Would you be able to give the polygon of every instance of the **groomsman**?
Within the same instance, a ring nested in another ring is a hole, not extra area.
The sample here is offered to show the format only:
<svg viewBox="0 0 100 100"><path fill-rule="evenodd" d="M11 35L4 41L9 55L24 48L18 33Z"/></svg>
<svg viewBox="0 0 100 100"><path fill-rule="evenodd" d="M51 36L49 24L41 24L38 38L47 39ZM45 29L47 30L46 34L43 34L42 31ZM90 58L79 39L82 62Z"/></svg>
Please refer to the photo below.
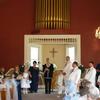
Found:
<svg viewBox="0 0 100 100"><path fill-rule="evenodd" d="M74 82L76 86L78 86L81 76L81 71L78 67L78 62L74 61L76 62L73 62L72 66L73 68L70 73L68 79L69 80L73 82L73 84Z"/></svg>
<svg viewBox="0 0 100 100"><path fill-rule="evenodd" d="M91 83L95 85L96 77L96 69L94 67L94 63L95 62L91 61L89 63L89 68L87 72L86 71L85 79L86 79L91 82Z"/></svg>

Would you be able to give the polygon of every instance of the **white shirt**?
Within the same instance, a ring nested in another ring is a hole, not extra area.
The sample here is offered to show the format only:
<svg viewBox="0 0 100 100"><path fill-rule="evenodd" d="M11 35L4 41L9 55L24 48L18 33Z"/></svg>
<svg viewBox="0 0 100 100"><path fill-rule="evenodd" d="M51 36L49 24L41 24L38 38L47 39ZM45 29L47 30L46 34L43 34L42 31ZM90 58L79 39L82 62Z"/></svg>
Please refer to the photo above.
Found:
<svg viewBox="0 0 100 100"><path fill-rule="evenodd" d="M68 61L63 70L64 73L66 73L66 76L65 74L64 79L68 79L70 72L73 68L72 69L72 64L70 60L69 63Z"/></svg>
<svg viewBox="0 0 100 100"><path fill-rule="evenodd" d="M77 67L75 68L74 68L72 72L71 71L68 79L69 80L73 81L77 86L79 82L81 77L81 70Z"/></svg>
<svg viewBox="0 0 100 100"><path fill-rule="evenodd" d="M86 72L85 79L86 79L91 82L91 83L95 85L96 73L96 69L93 67L91 67L87 73Z"/></svg>

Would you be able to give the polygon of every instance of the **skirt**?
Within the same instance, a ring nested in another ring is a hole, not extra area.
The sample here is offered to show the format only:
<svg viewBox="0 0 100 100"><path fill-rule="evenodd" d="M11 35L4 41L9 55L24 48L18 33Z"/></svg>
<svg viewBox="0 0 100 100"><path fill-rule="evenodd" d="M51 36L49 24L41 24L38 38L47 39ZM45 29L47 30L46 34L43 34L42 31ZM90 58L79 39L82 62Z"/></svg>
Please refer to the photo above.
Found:
<svg viewBox="0 0 100 100"><path fill-rule="evenodd" d="M21 88L30 88L30 85L31 81L26 79L22 79L21 82Z"/></svg>

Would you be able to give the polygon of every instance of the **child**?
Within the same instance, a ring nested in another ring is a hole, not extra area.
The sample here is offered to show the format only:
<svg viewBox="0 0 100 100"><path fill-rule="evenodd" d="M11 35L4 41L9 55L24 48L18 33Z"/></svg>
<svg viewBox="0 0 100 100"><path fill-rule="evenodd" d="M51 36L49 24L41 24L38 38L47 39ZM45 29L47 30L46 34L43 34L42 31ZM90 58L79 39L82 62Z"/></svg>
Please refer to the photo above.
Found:
<svg viewBox="0 0 100 100"><path fill-rule="evenodd" d="M63 71L61 70L58 76L58 82L57 80L58 90L58 96L59 98L62 93L64 89L63 82L64 84L64 80Z"/></svg>
<svg viewBox="0 0 100 100"><path fill-rule="evenodd" d="M30 82L29 77L29 73L28 69L29 71L28 67L25 67L24 70L22 77L21 83L21 87L23 90L23 94L27 94L28 92L29 87L30 89Z"/></svg>

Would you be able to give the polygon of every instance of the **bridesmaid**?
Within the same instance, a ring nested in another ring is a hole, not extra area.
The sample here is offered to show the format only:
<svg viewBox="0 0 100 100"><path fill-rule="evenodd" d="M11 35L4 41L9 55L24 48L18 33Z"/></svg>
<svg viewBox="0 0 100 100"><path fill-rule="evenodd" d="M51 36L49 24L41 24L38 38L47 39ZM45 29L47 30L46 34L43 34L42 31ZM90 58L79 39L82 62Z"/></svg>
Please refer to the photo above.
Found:
<svg viewBox="0 0 100 100"><path fill-rule="evenodd" d="M37 63L36 61L33 61L33 66L31 66L29 70L30 74L31 85L30 83L31 87L30 90L31 94L33 92L37 93L38 89L39 77L39 69L40 68L36 67Z"/></svg>
<svg viewBox="0 0 100 100"><path fill-rule="evenodd" d="M17 86L18 96L18 100L22 100L21 89L21 75L20 70L18 64L15 68L14 75L13 73L15 80L16 78Z"/></svg>

